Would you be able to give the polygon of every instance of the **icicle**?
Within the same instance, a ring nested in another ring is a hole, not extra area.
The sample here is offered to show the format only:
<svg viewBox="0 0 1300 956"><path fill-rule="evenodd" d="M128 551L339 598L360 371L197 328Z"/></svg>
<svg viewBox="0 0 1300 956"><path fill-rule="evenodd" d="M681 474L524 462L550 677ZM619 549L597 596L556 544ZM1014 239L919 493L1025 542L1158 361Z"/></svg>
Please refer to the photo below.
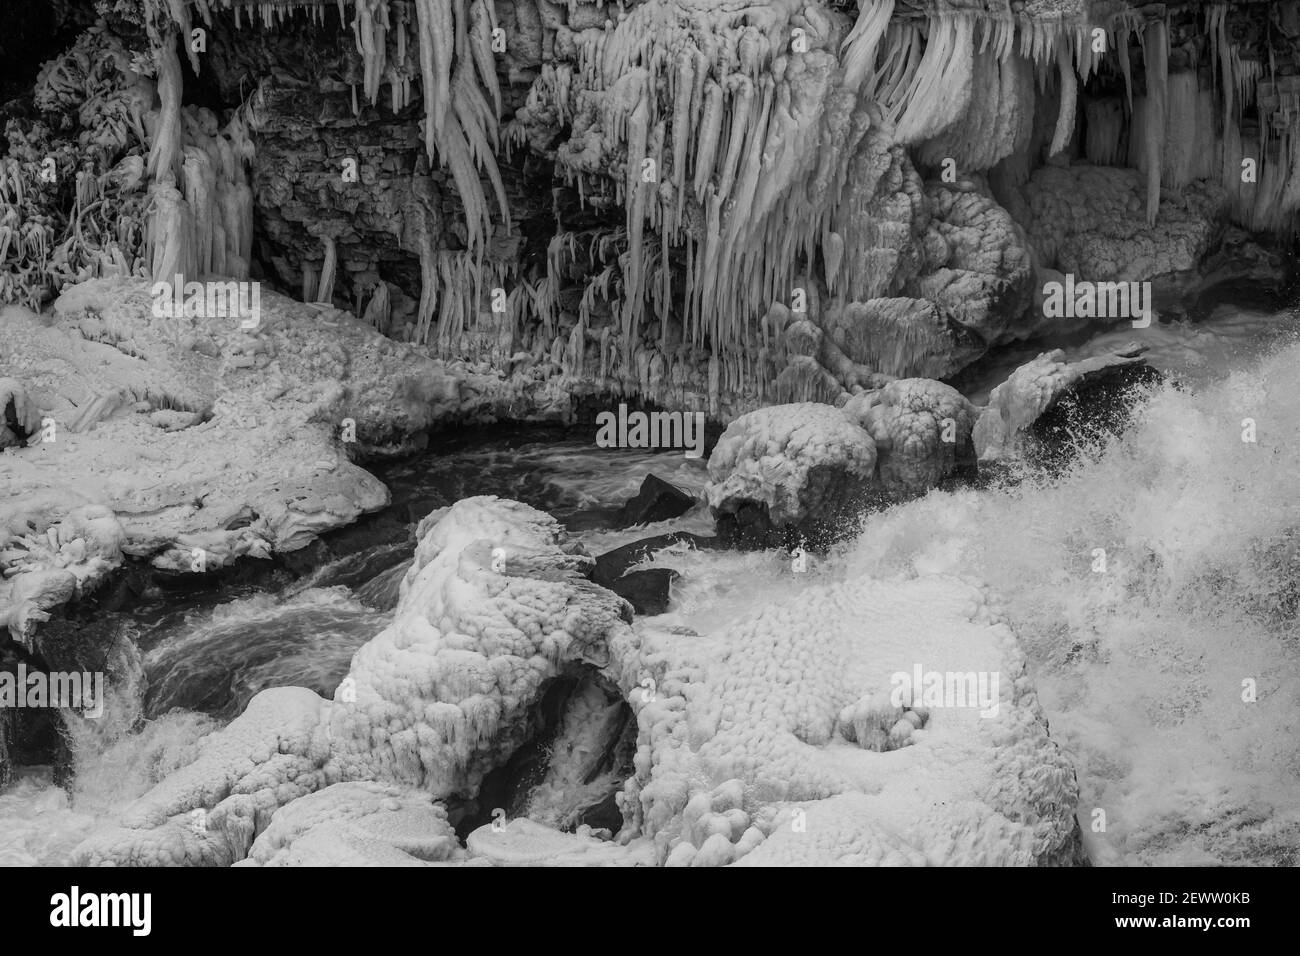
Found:
<svg viewBox="0 0 1300 956"><path fill-rule="evenodd" d="M712 175L721 134L723 111L722 107L723 93L722 87L710 80L703 98L703 117L699 127L695 163L694 189L697 201L702 201L705 187L709 182Z"/></svg>
<svg viewBox="0 0 1300 956"><path fill-rule="evenodd" d="M373 294L365 309L363 317L366 322L384 334L388 334L391 317L391 302L387 283L381 280L376 286Z"/></svg>
<svg viewBox="0 0 1300 956"><path fill-rule="evenodd" d="M841 49L844 74L843 85L855 93L862 89L864 83L874 70L876 56L880 42L888 28L895 6L894 0L864 0L860 7L858 18L852 30L843 42Z"/></svg>
<svg viewBox="0 0 1300 956"><path fill-rule="evenodd" d="M1147 218L1149 226L1154 226L1158 216L1165 131L1168 82L1168 38L1167 27L1163 21L1155 21L1146 28L1144 40L1146 72L1148 93L1146 110Z"/></svg>
<svg viewBox="0 0 1300 956"><path fill-rule="evenodd" d="M483 0L474 0L469 13L469 28L470 48L480 81L491 97L496 115L500 115L502 108L502 99L496 72L495 56L492 49L492 35L494 14L490 5Z"/></svg>
<svg viewBox="0 0 1300 956"><path fill-rule="evenodd" d="M844 253L844 244L843 237L835 232L829 232L823 239L822 247L825 264L825 271L827 287L833 295L837 288L839 272Z"/></svg>
<svg viewBox="0 0 1300 956"><path fill-rule="evenodd" d="M898 142L909 145L930 137L941 131L966 110L970 102L973 59L973 21L970 17L945 15L931 21L929 43L906 96L907 104L896 126L895 137Z"/></svg>
<svg viewBox="0 0 1300 956"><path fill-rule="evenodd" d="M180 61L176 53L174 35L168 32L166 41L154 51L158 66L158 91L161 102L159 117L147 162L147 172L151 178L158 180L164 172L170 172L174 182L179 181L182 174L181 136L182 132L181 112L182 76Z"/></svg>
<svg viewBox="0 0 1300 956"><path fill-rule="evenodd" d="M732 126L730 140L720 175L717 196L725 200L729 195L733 183L747 131L752 119L755 108L753 83L747 78L737 73L727 78L728 90L732 94L730 113Z"/></svg>
<svg viewBox="0 0 1300 956"><path fill-rule="evenodd" d="M1060 79L1060 105L1054 134L1048 155L1056 155L1066 148L1073 136L1077 101L1077 80L1072 59L1072 52L1067 44L1059 44L1057 48L1057 56Z"/></svg>
<svg viewBox="0 0 1300 956"><path fill-rule="evenodd" d="M322 266L316 302L332 305L337 264L337 249L333 238L327 235L321 237L325 250L324 261Z"/></svg>
<svg viewBox="0 0 1300 956"><path fill-rule="evenodd" d="M1129 114L1133 113L1133 92L1132 75L1129 46L1130 42L1130 29L1127 19L1122 19L1117 29L1117 37L1116 41L1121 71L1124 77Z"/></svg>
<svg viewBox="0 0 1300 956"><path fill-rule="evenodd" d="M721 368L717 354L712 354L709 359L708 366L708 397L710 414L715 418L720 417L720 386Z"/></svg>
<svg viewBox="0 0 1300 956"><path fill-rule="evenodd" d="M695 59L692 51L684 50L678 54L676 68L676 87L674 99L672 126L673 158L673 180L675 191L673 222L673 232L680 231L685 202L687 154L690 141L690 127L694 119L690 107L692 97L695 93Z"/></svg>

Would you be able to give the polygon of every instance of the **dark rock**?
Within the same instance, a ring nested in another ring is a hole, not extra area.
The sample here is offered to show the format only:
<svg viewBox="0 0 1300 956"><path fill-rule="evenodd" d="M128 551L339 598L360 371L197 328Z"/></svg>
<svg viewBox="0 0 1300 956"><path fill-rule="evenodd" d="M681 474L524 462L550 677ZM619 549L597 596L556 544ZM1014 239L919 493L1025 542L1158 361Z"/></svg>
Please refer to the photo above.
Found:
<svg viewBox="0 0 1300 956"><path fill-rule="evenodd" d="M643 560L652 552L677 543L688 542L695 548L709 549L717 546L717 540L683 532L675 532L640 540L598 556L592 576L593 583L612 591L629 601L638 615L649 616L667 611L669 586L678 576L677 572L666 568L655 568L628 572L630 568Z"/></svg>
<svg viewBox="0 0 1300 956"><path fill-rule="evenodd" d="M1055 473L1067 467L1077 456L1080 448L1090 447L1122 433L1131 423L1135 404L1143 390L1164 382L1164 374L1143 362L1109 367L1092 374L1062 394L1028 429L1027 455L1031 461Z"/></svg>
<svg viewBox="0 0 1300 956"><path fill-rule="evenodd" d="M657 568L629 572L613 582L608 588L629 602L638 616L652 616L664 613L668 610L670 585L680 576L674 569Z"/></svg>
<svg viewBox="0 0 1300 956"><path fill-rule="evenodd" d="M681 489L651 473L644 479L636 496L628 501L619 512L617 527L627 527L672 519L684 514L697 503L697 499Z"/></svg>

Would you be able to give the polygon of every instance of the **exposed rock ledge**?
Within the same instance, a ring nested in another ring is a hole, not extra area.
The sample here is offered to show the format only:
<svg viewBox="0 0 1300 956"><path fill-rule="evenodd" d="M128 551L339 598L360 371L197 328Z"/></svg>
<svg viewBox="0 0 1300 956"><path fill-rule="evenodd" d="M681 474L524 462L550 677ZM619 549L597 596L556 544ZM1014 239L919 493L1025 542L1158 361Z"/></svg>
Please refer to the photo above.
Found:
<svg viewBox="0 0 1300 956"><path fill-rule="evenodd" d="M769 604L717 634L629 625L623 601L587 580L592 561L576 551L553 518L514 501L468 498L428 517L392 623L357 653L338 700L329 701L304 688L271 688L255 697L241 718L199 742L193 758L86 840L74 854L79 864L520 864L539 860L590 865L780 863L1028 865L1075 862L1079 850L1074 773L1048 734L1015 636L983 589L942 575L890 583L860 578L807 589L793 601ZM616 841L584 828L568 835L525 819L480 827L458 848L438 802L473 792L527 735L528 713L558 675L593 670L618 686L637 717L635 772L618 797L624 823ZM891 672L911 672L917 662L927 670L999 674L995 708L891 706Z"/></svg>
<svg viewBox="0 0 1300 956"><path fill-rule="evenodd" d="M356 448L365 451L402 449L439 418L459 415L473 376L456 374L340 312L326 312L264 291L259 328L243 331L237 318L155 318L147 280L93 280L65 291L51 316L38 316L17 307L6 308L0 347L0 380L25 403L22 426L28 440L0 451L0 557L9 580L0 585L0 617L20 635L49 608L92 586L127 553L169 570L212 570L245 555L262 556L302 548L316 535L386 505L389 496L383 484L349 459L344 422L355 422Z"/></svg>

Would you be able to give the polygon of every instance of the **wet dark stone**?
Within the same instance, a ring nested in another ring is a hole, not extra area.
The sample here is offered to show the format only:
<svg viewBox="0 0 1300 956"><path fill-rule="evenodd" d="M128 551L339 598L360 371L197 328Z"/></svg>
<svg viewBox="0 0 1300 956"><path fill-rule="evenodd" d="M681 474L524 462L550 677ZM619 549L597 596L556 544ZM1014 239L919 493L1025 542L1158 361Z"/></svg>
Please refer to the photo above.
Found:
<svg viewBox="0 0 1300 956"><path fill-rule="evenodd" d="M674 569L656 568L630 572L612 582L608 588L629 602L637 616L652 616L664 613L668 610L670 586L680 575Z"/></svg>
<svg viewBox="0 0 1300 956"><path fill-rule="evenodd" d="M857 530L861 516L872 509L888 506L894 500L874 481L847 472L840 466L818 466L811 469L799 497L809 503L801 520L779 525L773 523L766 504L759 501L742 500L730 503L727 511L712 511L718 539L725 546L748 550L801 548L822 553Z"/></svg>
<svg viewBox="0 0 1300 956"><path fill-rule="evenodd" d="M662 613L667 610L669 585L679 576L672 569L656 568L629 572L628 569L641 561L651 552L685 541L697 548L710 549L718 546L717 540L683 532L674 532L640 540L598 556L591 580L595 583L620 595L630 602L638 615L647 616Z"/></svg>
<svg viewBox="0 0 1300 956"><path fill-rule="evenodd" d="M1029 427L1027 454L1031 462L1057 474L1077 459L1080 447L1088 447L1120 434L1132 423L1134 408L1144 390L1162 384L1164 374L1144 362L1110 367L1097 372L1067 391Z"/></svg>
<svg viewBox="0 0 1300 956"><path fill-rule="evenodd" d="M684 514L698 502L692 495L654 474L650 474L644 479L636 496L628 501L619 512L617 518L617 527L627 527L672 519Z"/></svg>

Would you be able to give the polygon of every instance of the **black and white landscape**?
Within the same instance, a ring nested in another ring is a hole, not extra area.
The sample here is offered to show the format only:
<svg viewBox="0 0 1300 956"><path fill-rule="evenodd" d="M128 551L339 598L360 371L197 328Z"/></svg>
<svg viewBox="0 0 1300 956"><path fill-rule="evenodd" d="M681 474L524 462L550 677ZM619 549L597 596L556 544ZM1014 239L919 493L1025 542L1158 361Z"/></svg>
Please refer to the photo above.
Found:
<svg viewBox="0 0 1300 956"><path fill-rule="evenodd" d="M0 24L0 864L15 866L1295 866L1300 856L1300 302L1294 270L1300 195L1300 1L867 0L4 0Z"/></svg>

